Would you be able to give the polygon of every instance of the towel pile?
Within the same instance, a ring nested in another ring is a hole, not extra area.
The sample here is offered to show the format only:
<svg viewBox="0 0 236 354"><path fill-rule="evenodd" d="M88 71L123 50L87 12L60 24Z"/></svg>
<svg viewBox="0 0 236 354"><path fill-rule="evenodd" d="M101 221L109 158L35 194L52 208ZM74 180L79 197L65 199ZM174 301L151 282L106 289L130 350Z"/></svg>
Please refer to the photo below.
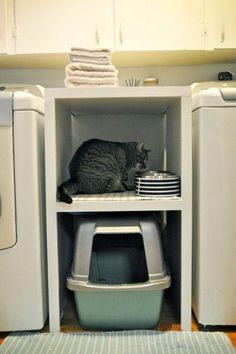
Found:
<svg viewBox="0 0 236 354"><path fill-rule="evenodd" d="M112 63L111 60L111 53L109 49L97 49L93 50L73 47L70 54L70 63L66 66L65 71L66 77L64 83L66 88L67 87L119 87L118 75L118 71Z"/></svg>

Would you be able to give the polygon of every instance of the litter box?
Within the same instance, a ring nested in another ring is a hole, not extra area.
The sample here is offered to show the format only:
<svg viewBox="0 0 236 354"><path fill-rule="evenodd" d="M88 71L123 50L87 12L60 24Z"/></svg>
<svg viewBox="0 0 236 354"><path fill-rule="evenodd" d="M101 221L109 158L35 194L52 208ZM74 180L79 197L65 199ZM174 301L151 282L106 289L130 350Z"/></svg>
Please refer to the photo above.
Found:
<svg viewBox="0 0 236 354"><path fill-rule="evenodd" d="M171 279L166 267L163 257L159 230L155 215L147 213L110 214L98 214L85 217L78 216L76 224L76 239L74 257L70 275L67 279L67 287L74 292L75 301L79 322L82 328L86 329L107 330L134 329L146 329L156 327L159 321L164 291L170 285Z"/></svg>

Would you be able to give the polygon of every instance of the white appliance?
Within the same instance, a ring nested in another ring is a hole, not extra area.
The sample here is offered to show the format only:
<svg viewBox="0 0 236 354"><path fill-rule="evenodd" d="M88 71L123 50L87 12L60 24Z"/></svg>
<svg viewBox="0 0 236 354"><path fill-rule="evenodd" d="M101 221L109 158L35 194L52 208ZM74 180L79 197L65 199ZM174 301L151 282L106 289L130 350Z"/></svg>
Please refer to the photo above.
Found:
<svg viewBox="0 0 236 354"><path fill-rule="evenodd" d="M235 275L236 265L236 82L226 83L218 82L217 84L213 83L193 85L193 184L194 188L193 193L194 197L193 205L193 309L199 323L203 325L236 325L236 279Z"/></svg>
<svg viewBox="0 0 236 354"><path fill-rule="evenodd" d="M0 331L32 330L43 328L47 316L46 249L44 187L44 108L43 89L38 86L26 86L18 88L8 84L5 88L1 86L0 97Z"/></svg>

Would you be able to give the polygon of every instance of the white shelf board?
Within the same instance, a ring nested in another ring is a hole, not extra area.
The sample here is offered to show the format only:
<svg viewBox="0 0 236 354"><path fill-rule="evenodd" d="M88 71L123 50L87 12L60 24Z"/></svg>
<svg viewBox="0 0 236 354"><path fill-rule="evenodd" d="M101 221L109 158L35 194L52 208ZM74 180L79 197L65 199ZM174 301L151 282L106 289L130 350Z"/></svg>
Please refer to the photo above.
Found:
<svg viewBox="0 0 236 354"><path fill-rule="evenodd" d="M135 196L135 194L132 190L131 192L116 193L96 194L91 195L85 194L77 195L75 199L72 204L68 204L61 202L57 202L56 208L57 212L103 212L136 211L147 211L170 210L181 210L183 203L181 197L165 198L147 198Z"/></svg>
<svg viewBox="0 0 236 354"><path fill-rule="evenodd" d="M47 100L52 100L68 109L76 115L79 114L152 114L164 113L170 105L184 97L190 97L191 93L189 86L158 86L156 87L114 87L108 88L104 87L100 88L70 88L46 89L46 94Z"/></svg>
<svg viewBox="0 0 236 354"><path fill-rule="evenodd" d="M105 100L111 98L138 98L147 98L149 99L153 97L157 99L172 97L181 97L185 96L189 97L191 94L191 90L189 86L157 86L143 87L91 87L86 88L82 87L74 88L46 88L45 90L47 98L54 98L58 100L63 99L68 99L69 101L74 99L95 98L100 98Z"/></svg>

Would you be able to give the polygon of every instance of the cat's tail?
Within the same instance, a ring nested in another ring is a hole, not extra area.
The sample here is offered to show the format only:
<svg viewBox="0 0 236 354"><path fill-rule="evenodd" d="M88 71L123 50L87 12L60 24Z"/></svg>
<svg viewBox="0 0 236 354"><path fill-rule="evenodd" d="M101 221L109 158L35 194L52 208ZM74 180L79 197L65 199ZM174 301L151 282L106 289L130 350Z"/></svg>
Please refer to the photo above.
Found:
<svg viewBox="0 0 236 354"><path fill-rule="evenodd" d="M70 204L73 202L72 195L77 193L78 191L78 183L72 179L69 179L69 180L65 182L58 186L57 191L57 196L58 200L66 203Z"/></svg>

